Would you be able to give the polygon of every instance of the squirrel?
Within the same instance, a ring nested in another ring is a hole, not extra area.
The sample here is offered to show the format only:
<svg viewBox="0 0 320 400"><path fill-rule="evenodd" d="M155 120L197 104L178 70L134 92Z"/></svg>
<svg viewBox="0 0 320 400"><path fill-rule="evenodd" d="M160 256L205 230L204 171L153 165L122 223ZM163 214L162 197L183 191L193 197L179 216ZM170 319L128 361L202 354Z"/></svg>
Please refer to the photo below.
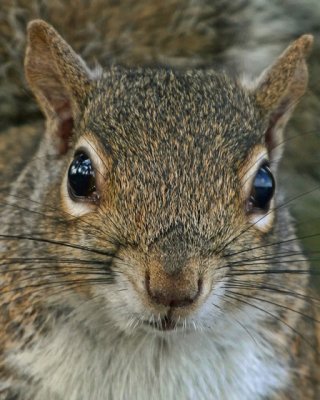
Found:
<svg viewBox="0 0 320 400"><path fill-rule="evenodd" d="M302 252L293 223L278 187L278 164L282 154L284 129L294 108L306 90L308 77L306 62L313 40L311 35L303 35L295 41L253 82L236 79L214 69L149 66L89 68L52 26L39 19L29 23L25 68L26 78L46 119L45 133L41 135L41 126L11 128L2 144L2 173L10 189L1 193L1 275L0 398L21 400L108 399L319 399L319 371L317 305L308 288L308 263ZM9 151L16 152L22 148L12 163ZM29 140L22 137L24 128L29 130Z"/></svg>

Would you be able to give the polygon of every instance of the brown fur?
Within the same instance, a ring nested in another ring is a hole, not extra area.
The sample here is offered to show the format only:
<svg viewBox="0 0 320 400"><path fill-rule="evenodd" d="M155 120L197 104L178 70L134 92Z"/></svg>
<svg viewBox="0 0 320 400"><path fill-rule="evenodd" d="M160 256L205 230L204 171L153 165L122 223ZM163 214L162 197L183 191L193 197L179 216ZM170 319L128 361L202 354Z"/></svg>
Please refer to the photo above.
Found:
<svg viewBox="0 0 320 400"><path fill-rule="evenodd" d="M3 256L7 269L4 273L4 308L8 311L2 315L2 347L3 377L11 376L17 379L16 388L22 396L24 386L39 390L35 377L21 372L18 365L11 371L6 365L7 353L20 346L32 348L41 337L45 337L73 306L67 297L60 297L57 288L62 276L65 280L64 289L84 299L94 299L96 287L87 280L95 274L96 270L85 269L83 275L78 276L79 266L63 262L70 256L88 263L93 256L78 245L101 251L94 255L97 262L112 261L111 268L123 275L135 288L136 294L152 312L166 318L169 305L170 319L187 316L205 301L211 291L223 280L232 284L232 274L240 270L249 273L253 266L245 262L246 258L268 260L259 266L266 274L237 276L237 284L229 290L238 295L238 303L224 302L225 313L241 305L241 300L255 295L262 307L279 304L271 309L284 323L268 314L258 332L272 343L280 358L298 373L299 381L291 383L280 398L317 399L317 384L309 385L299 394L301 377L317 369L316 353L309 348L304 351L304 342L298 343L295 333L286 324L294 328L302 322L299 313L305 312L308 279L305 273L297 278L294 252L301 254L287 210L274 210L275 220L268 232L261 232L249 224L243 203L242 182L238 173L249 165L254 147L264 146L272 158L273 144L278 142L288 115L306 87L305 56L311 42L310 37L301 37L266 73L254 89L244 89L239 82L212 71L191 70L183 72L177 70L144 68L128 70L118 67L107 69L102 75L90 74L68 46L49 25L38 21L30 24L26 66L27 78L47 117L47 128L40 151L13 189L16 196L29 194L33 200L31 213L26 212L23 201L9 196L7 201L19 206L9 214L10 205L4 210L6 240ZM94 136L102 164L98 173L101 184L99 202L90 205L90 211L78 218L72 216L72 210L61 198L63 179L79 139ZM29 268L21 261L9 264L15 257L24 258L30 256L38 258L44 255L53 258L54 263L40 262L41 270ZM290 254L276 266L291 273L273 274L274 265L267 257L277 258L284 253ZM262 290L263 285L285 288L298 296L285 296L279 292ZM21 335L12 337L12 321L24 326ZM309 339L316 345L316 329L313 321ZM301 255L300 270L307 271L307 263ZM44 289L34 290L25 284L25 280ZM82 320L83 328L94 334L94 329ZM66 130L61 127L65 119L73 121ZM289 101L290 109L282 106L284 97ZM181 303L164 302L173 297ZM190 306L187 301L197 299ZM21 240L9 235L19 235Z"/></svg>

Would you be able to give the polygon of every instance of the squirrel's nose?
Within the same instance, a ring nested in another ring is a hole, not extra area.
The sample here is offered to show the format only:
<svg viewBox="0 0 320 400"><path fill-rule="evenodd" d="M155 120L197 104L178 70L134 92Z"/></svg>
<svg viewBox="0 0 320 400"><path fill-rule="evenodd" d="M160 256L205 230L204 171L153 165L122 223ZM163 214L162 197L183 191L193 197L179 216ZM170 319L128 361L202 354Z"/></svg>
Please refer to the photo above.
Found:
<svg viewBox="0 0 320 400"><path fill-rule="evenodd" d="M157 304L169 307L185 307L191 305L199 297L202 287L202 279L196 279L195 274L178 274L174 276L166 274L164 271L151 271L146 274L146 281L145 279L146 290L151 301Z"/></svg>

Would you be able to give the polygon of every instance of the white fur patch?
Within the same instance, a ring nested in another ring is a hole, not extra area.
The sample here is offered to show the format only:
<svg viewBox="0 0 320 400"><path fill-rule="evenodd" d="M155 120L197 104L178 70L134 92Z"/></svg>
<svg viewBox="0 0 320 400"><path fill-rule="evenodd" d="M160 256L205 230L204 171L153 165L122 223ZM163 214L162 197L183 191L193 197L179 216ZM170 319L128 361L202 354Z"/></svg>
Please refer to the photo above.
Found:
<svg viewBox="0 0 320 400"><path fill-rule="evenodd" d="M183 399L256 400L272 393L277 389L287 384L287 374L284 367L280 365L278 358L273 349L257 332L252 321L256 321L262 317L259 312L248 307L235 315L217 315L215 329L194 331L186 333L181 331L162 333L147 332L140 328L129 333L121 333L111 323L100 327L97 336L86 336L74 321L56 327L55 331L32 350L25 351L10 357L11 363L15 366L19 365L21 369L30 371L34 376L42 379L44 386L33 400L127 400L170 400ZM87 312L94 312L88 307Z"/></svg>

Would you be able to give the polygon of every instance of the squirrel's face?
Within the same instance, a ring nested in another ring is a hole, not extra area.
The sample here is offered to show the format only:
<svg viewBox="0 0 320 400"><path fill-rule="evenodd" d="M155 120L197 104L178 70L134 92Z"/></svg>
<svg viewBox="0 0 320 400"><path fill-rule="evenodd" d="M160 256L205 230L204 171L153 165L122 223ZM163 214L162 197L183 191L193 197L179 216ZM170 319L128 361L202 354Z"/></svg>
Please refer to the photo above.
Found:
<svg viewBox="0 0 320 400"><path fill-rule="evenodd" d="M151 318L167 319L168 313L176 321L201 310L208 300L215 301L214 294L228 272L227 263L223 256L239 248L239 242L254 245L260 243L261 231L271 230L273 191L273 178L271 173L265 175L263 204L255 191L256 177L270 163L264 137L266 121L261 119L249 95L236 83L216 74L203 72L175 73L163 70L126 71L112 68L99 82L83 113L83 117L75 128L75 138L61 186L61 207L66 214L75 217L70 226L71 235L76 232L78 240L81 229L77 229L77 219L92 225L105 234L94 241L95 248L104 248L106 240L114 245L110 247L114 255L113 270L117 272L112 284L104 289L107 303L112 296L116 308L127 307L127 322L132 314L145 319L146 324ZM254 218L260 218L260 224L254 224ZM251 202L260 201L252 207Z"/></svg>
<svg viewBox="0 0 320 400"><path fill-rule="evenodd" d="M267 249L260 245L274 234L274 173L280 151L281 132L292 106L304 91L305 70L303 52L310 44L306 38L289 48L291 68L282 58L271 70L277 72L264 75L254 89L249 90L222 75L207 71L179 72L152 69L124 70L116 67L100 75L90 73L52 28L41 22L35 22L31 28L29 49L26 65L27 75L48 118L48 134L59 140L58 148L62 159L60 181L47 195L56 198L66 221L65 229L56 232L57 237L99 250L99 259L92 270L85 271L79 293L95 302L123 329L139 326L145 329L169 329L190 326L212 327L221 314L233 308L225 293L234 265L247 257L245 250L251 248L250 257L261 256ZM38 53L47 47L55 60L50 72L42 71L45 55ZM67 265L61 265L66 274L72 274ZM296 67L291 59L296 46ZM67 248L77 257L79 249ZM49 74L47 86L43 74ZM108 283L101 276L108 275Z"/></svg>

